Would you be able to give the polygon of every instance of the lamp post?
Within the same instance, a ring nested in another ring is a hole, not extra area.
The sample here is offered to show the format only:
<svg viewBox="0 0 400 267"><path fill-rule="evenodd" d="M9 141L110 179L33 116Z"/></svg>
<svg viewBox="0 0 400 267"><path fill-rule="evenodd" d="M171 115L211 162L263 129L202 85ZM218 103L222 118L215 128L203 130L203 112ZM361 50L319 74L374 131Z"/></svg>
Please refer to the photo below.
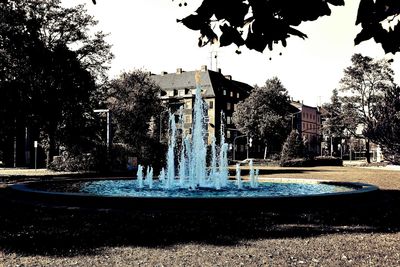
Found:
<svg viewBox="0 0 400 267"><path fill-rule="evenodd" d="M239 135L241 136L236 136L233 141L233 160L234 162L235 158L236 144L235 146L236 141L238 138L247 137L247 135Z"/></svg>
<svg viewBox="0 0 400 267"><path fill-rule="evenodd" d="M111 142L110 138L111 134L111 127L110 122L111 124L110 110L108 109L94 109L96 110L92 110L96 113L106 113L107 115L107 137L106 141L107 147L107 154L109 154L110 146Z"/></svg>

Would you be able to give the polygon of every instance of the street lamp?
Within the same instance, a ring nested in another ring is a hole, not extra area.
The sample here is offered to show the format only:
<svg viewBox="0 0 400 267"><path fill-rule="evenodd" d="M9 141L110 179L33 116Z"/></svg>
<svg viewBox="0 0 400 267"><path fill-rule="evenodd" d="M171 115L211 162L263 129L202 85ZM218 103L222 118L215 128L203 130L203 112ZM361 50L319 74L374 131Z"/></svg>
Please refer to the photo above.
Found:
<svg viewBox="0 0 400 267"><path fill-rule="evenodd" d="M110 114L110 110L108 109L94 109L96 110L92 110L96 113L106 113L107 115L107 142L106 140L107 146L107 152L109 152L110 146L110 141L111 129L110 125L111 121Z"/></svg>
<svg viewBox="0 0 400 267"><path fill-rule="evenodd" d="M236 136L233 141L233 160L234 162L235 158L236 144L235 146L236 141L238 138L247 137L247 135L239 135L241 136Z"/></svg>

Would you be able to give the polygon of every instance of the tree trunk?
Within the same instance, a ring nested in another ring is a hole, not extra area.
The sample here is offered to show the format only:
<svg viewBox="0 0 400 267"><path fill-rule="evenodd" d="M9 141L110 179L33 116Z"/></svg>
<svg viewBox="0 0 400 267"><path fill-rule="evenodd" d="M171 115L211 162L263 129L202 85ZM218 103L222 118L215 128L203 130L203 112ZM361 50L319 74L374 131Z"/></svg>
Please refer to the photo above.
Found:
<svg viewBox="0 0 400 267"><path fill-rule="evenodd" d="M370 143L369 139L366 139L366 159L368 164L371 163L370 156Z"/></svg>

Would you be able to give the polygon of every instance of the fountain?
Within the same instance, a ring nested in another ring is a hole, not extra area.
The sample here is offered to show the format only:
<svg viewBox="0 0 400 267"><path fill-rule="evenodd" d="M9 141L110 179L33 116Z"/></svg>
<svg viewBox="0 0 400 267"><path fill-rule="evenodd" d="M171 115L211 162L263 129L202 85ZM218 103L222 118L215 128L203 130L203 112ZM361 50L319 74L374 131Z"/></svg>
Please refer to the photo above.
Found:
<svg viewBox="0 0 400 267"><path fill-rule="evenodd" d="M223 119L221 119L220 140L220 145L217 147L215 135L211 139L211 157L209 166L207 168L207 145L205 139L206 128L205 117L205 107L204 102L201 96L201 88L197 85L195 96L195 102L193 115L194 121L192 128L193 136L186 136L183 127L183 111L182 106L179 111L179 123L182 136L180 136L180 144L178 144L177 127L174 114L169 113L169 137L167 157L166 178L163 169L161 172L158 188L162 188L165 190L176 190L185 189L190 190L207 189L222 190L231 187L228 182L229 171L228 170L228 145L225 140ZM259 170L254 170L252 161L250 161L250 173L251 181L249 185L252 188L257 188L258 184L258 175L254 175ZM143 189L143 166L139 165L137 176L137 187ZM147 172L145 182L150 190L153 186L151 168L147 167ZM237 186L239 190L243 189L243 184L241 181ZM179 155L175 155L176 148L180 148ZM238 175L240 180L240 166L237 166ZM223 118L223 113L221 113L221 118Z"/></svg>
<svg viewBox="0 0 400 267"><path fill-rule="evenodd" d="M57 201L78 198L82 199L73 201L74 205L78 203L95 203L102 206L127 206L129 202L135 208L165 208L169 209L180 207L185 209L204 208L219 208L224 209L228 206L235 209L241 207L247 210L256 207L264 209L270 205L286 205L289 200L291 204L304 202L307 206L312 202L324 203L321 199L329 199L334 196L336 201L340 198L347 202L348 196L361 195L365 193L376 191L376 187L370 185L357 183L343 183L327 181L288 179L267 179L259 178L259 169L254 167L254 162L250 159L248 168L249 172L248 177L241 177L242 171L240 165L236 163L234 181L229 181L228 156L228 145L225 140L224 131L224 125L221 121L219 146L217 144L216 137L212 135L210 144L211 156L207 164L207 152L205 112L206 107L202 98L199 78L199 74L195 74L197 83L193 116L192 135L186 135L183 126L183 109L179 109L179 120L176 124L174 114L169 114L169 138L165 169L161 169L158 179L154 179L152 167L139 165L136 179L129 178L117 179L65 180L61 182L42 182L19 184L14 185L10 188L35 196L39 195ZM178 138L177 132L183 133ZM176 131L179 126L181 131Z"/></svg>

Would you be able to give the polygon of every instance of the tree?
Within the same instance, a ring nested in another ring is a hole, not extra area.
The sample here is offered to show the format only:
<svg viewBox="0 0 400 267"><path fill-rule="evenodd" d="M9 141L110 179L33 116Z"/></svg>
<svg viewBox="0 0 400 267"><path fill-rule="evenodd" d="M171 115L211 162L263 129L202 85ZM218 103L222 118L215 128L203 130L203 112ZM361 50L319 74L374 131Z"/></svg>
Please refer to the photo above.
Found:
<svg viewBox="0 0 400 267"><path fill-rule="evenodd" d="M1 124L9 125L9 129L0 132L1 140L7 140L0 144L0 149L10 143L10 138L19 134L27 128L31 129L35 139L42 137L41 143L48 150L48 162L52 159L57 147L61 145L74 149L80 147L84 149L88 139L80 138L85 134L84 129L91 129L85 133L93 133L93 119L89 114L98 101L99 96L98 91L106 80L105 72L112 57L109 46L104 40L104 34L99 32L92 35L88 33L97 22L87 14L83 6L67 9L60 7L60 0L28 0L20 1L13 0L0 2L2 13L0 20L0 55L1 59L0 84L4 106L0 105L0 116Z"/></svg>
<svg viewBox="0 0 400 267"><path fill-rule="evenodd" d="M161 88L157 85L151 79L148 73L138 70L127 73L122 73L118 78L111 81L108 93L108 106L112 115L114 128L114 138L113 142L122 143L126 144L135 154L139 159L142 164L155 164L160 163L160 149L159 138L155 135L151 135L151 121L158 117L162 109L162 104L159 96L161 92Z"/></svg>
<svg viewBox="0 0 400 267"><path fill-rule="evenodd" d="M293 159L299 158L303 158L305 155L305 146L301 137L301 136L297 130L292 130L286 140L282 148L281 155L281 162L284 162Z"/></svg>
<svg viewBox="0 0 400 267"><path fill-rule="evenodd" d="M248 98L238 104L236 111L233 114L233 121L236 127L242 132L256 139L264 141L270 150L280 150L283 142L289 133L290 127L289 129L290 122L289 113L290 103L288 93L286 89L278 78L274 76L274 78L267 80L265 86L261 87L256 86L252 91Z"/></svg>
<svg viewBox="0 0 400 267"><path fill-rule="evenodd" d="M342 103L339 97L338 90L334 89L332 92L331 101L323 106L327 112L327 117L325 121L323 126L323 130L328 137L329 135L332 139L333 147L336 148L339 143L344 136L344 132L347 126L345 123L344 119ZM332 153L336 153L333 150Z"/></svg>
<svg viewBox="0 0 400 267"><path fill-rule="evenodd" d="M375 119L376 109L378 105L382 100L385 92L393 86L393 71L390 67L390 63L386 60L374 60L369 57L365 57L360 54L356 54L351 57L352 66L347 67L344 71L344 76L340 82L341 87L340 89L345 95L341 98L347 110L345 116L354 123L361 124L364 128L367 128L374 123ZM367 137L366 142L366 155L368 163L370 162L369 145L369 140Z"/></svg>
<svg viewBox="0 0 400 267"><path fill-rule="evenodd" d="M343 6L345 0L320 0L298 1L281 0L263 1L251 0L247 1L241 0L204 0L195 13L178 20L191 30L200 31L199 46L203 46L209 43L219 43L221 47L234 44L240 47L244 45L248 48L263 52L267 46L271 51L274 44L281 42L284 47L287 43L286 39L291 36L295 36L305 39L307 35L294 28L302 22L316 20L321 17L331 14L330 5ZM358 10L356 25L361 24L362 29L355 39L356 45L363 41L373 38L376 42L381 44L386 53L395 53L400 50L400 40L398 36L400 32L400 22L386 31L382 26L382 22L393 22L400 14L400 2L393 0L361 0ZM215 32L217 28L220 33Z"/></svg>
<svg viewBox="0 0 400 267"><path fill-rule="evenodd" d="M375 143L380 145L386 158L396 164L400 164L400 90L400 86L394 86L385 91L383 99L376 106L374 119L365 130L364 134Z"/></svg>

